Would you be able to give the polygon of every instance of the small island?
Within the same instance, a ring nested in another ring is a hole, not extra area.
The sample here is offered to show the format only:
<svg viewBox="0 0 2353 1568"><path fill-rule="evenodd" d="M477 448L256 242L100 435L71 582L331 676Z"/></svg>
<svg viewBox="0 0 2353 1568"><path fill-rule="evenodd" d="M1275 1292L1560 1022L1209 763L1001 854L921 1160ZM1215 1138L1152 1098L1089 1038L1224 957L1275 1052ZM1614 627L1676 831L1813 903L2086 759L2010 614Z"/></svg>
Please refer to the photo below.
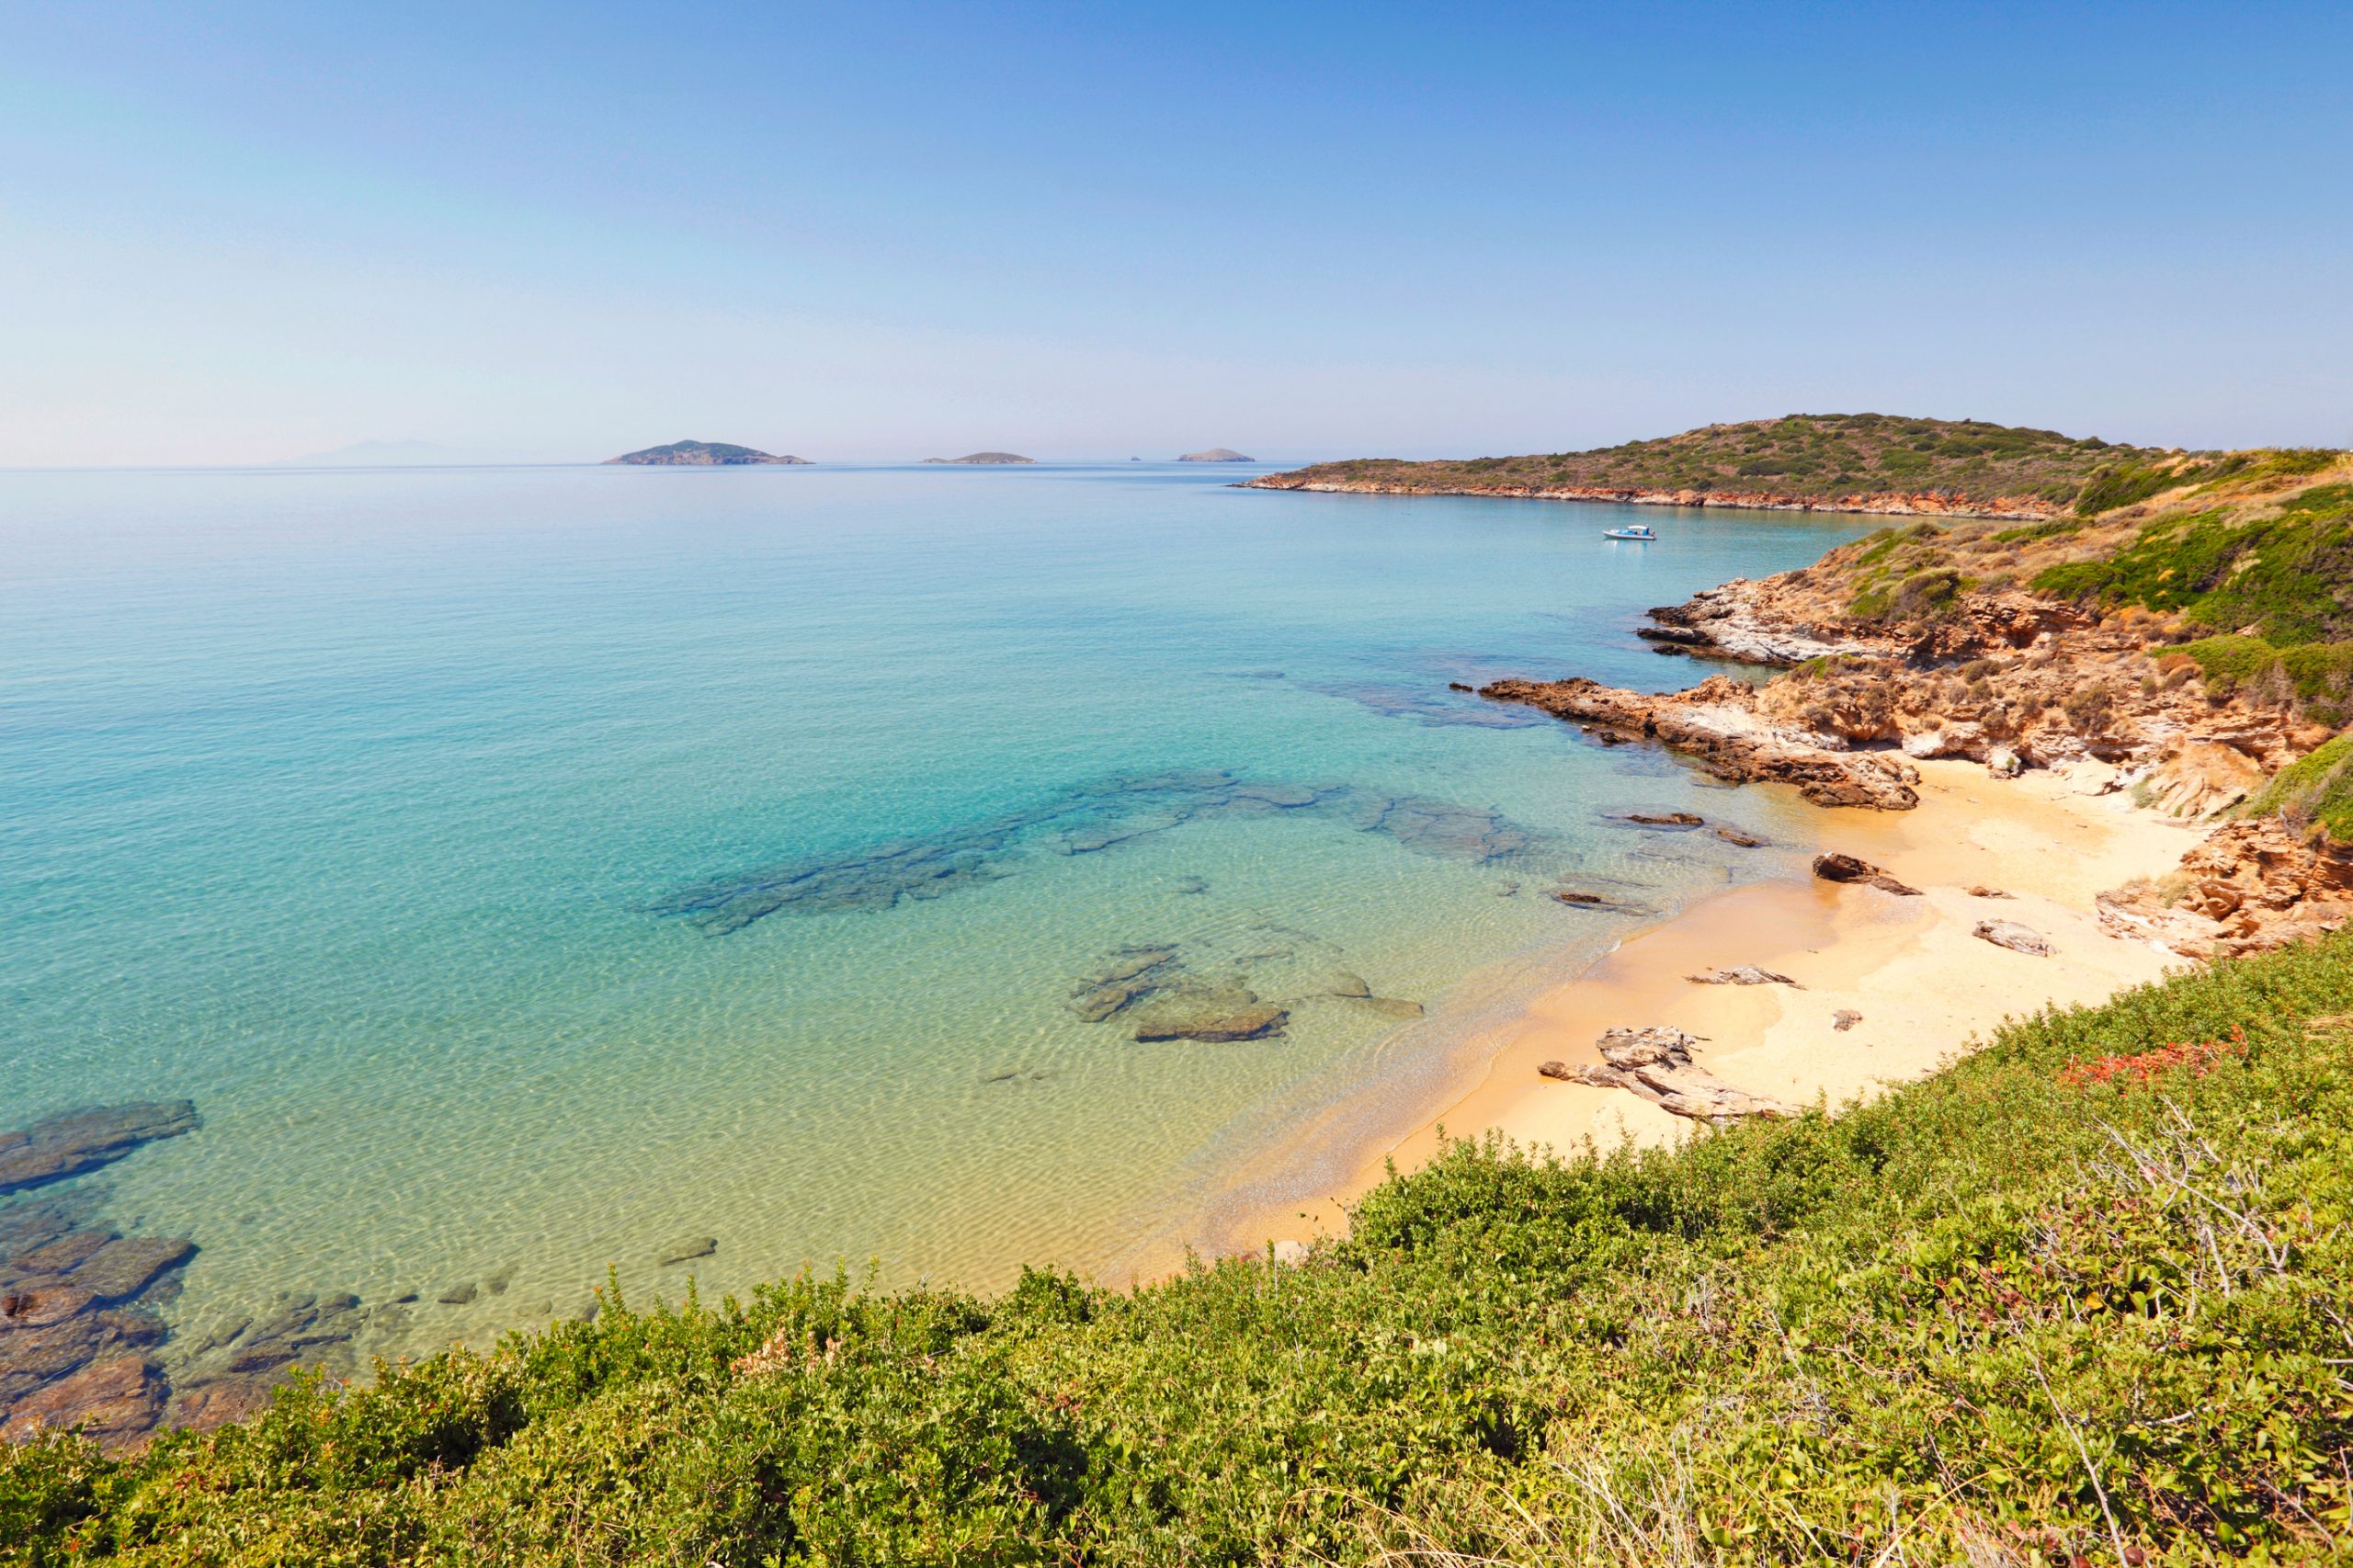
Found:
<svg viewBox="0 0 2353 1568"><path fill-rule="evenodd" d="M1009 465L1030 464L1036 460L1022 455L1000 451L982 451L969 454L956 459L940 459L937 458L923 460L927 464L960 465Z"/></svg>
<svg viewBox="0 0 2353 1568"><path fill-rule="evenodd" d="M684 439L668 444L637 450L605 460L605 465L664 466L807 465L810 460L792 455L774 455L744 446Z"/></svg>
<svg viewBox="0 0 2353 1568"><path fill-rule="evenodd" d="M1181 462L1229 463L1241 462L1252 462L1256 460L1227 448L1216 447L1200 451L1182 455L1174 460Z"/></svg>

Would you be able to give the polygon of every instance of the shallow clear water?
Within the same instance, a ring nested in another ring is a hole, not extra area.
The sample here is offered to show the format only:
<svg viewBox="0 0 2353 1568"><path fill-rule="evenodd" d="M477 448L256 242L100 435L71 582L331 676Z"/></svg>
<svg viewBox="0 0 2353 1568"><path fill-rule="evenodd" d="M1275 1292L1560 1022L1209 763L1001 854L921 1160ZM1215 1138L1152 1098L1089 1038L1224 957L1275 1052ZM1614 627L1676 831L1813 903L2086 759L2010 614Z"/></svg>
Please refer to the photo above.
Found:
<svg viewBox="0 0 2353 1568"><path fill-rule="evenodd" d="M198 1325L288 1290L426 1297L404 1335L417 1346L574 1309L611 1262L627 1283L675 1294L690 1270L653 1262L682 1233L720 1240L691 1269L708 1291L838 1260L986 1287L1029 1259L1114 1273L1144 1244L1192 1234L1219 1176L1341 1094L1411 1077L1505 962L1555 964L1602 949L1625 925L1540 896L1563 877L1622 879L1656 909L1775 865L1705 835L1631 832L1608 812L1689 805L1794 836L1768 801L1714 792L1668 760L1447 691L1448 681L1571 671L1653 687L1692 676L1628 635L1641 609L1730 576L1787 569L1863 530L1855 520L1643 509L1661 542L1609 543L1616 507L1236 492L1233 469L1113 468L0 474L0 1129L69 1105L188 1095L206 1124L107 1172L116 1220L199 1242L174 1320ZM1204 981L1235 977L1292 1016L1277 1040L1137 1044L1128 1017L1085 1022L1071 996L1117 949L1159 945ZM1332 993L1344 971L1432 1013L1416 1027ZM512 1288L462 1307L433 1303L442 1288L511 1271Z"/></svg>

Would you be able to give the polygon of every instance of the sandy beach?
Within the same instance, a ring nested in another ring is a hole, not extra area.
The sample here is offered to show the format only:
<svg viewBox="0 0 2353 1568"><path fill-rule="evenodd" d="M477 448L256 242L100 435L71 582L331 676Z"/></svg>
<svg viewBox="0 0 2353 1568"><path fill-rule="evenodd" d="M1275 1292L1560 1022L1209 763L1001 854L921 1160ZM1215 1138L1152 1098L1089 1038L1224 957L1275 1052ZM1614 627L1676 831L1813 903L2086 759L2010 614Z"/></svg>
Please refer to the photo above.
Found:
<svg viewBox="0 0 2353 1568"><path fill-rule="evenodd" d="M1697 1063L1735 1087L1796 1104L1838 1104L1925 1074L1986 1038L2002 1021L2054 1004L2085 1004L2160 976L2180 960L2103 931L2095 915L2096 894L2128 880L2170 870L2200 832L2130 807L2128 795L2096 793L2112 770L2101 767L1997 780L1973 762L1923 763L1920 808L1905 813L1845 810L1824 813L1821 846L1866 858L1922 892L1908 898L1867 886L1780 880L1731 891L1631 937L1574 980L1543 992L1514 1017L1464 1041L1463 1061L1485 1065L1407 1136L1365 1153L1346 1182L1320 1201L1262 1207L1241 1214L1227 1233L1234 1246L1301 1243L1346 1221L1344 1205L1381 1179L1391 1163L1410 1171L1450 1141L1497 1132L1525 1147L1656 1143L1691 1135L1697 1126L1625 1091L1545 1079L1541 1062L1598 1063L1595 1040L1611 1026L1671 1025L1707 1041ZM2027 956L1977 939L1972 927L1990 917L2020 923L2049 939L2051 957ZM1786 973L1797 985L1700 985L1688 975L1741 964ZM1841 1010L1861 1015L1846 1031L1833 1024ZM2006 899L1972 895L1972 886L2009 894Z"/></svg>

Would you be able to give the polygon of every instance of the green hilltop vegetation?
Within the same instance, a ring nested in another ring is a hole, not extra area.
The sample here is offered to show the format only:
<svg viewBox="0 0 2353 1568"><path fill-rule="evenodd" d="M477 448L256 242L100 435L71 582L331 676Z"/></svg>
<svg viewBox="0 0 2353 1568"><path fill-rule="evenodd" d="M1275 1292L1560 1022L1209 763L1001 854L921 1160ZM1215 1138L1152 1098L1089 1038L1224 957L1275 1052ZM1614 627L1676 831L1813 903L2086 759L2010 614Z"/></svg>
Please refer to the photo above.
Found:
<svg viewBox="0 0 2353 1568"><path fill-rule="evenodd" d="M1587 451L1424 462L1370 459L1319 464L1287 476L1310 481L1350 481L1438 491L1531 488L1586 488L1753 493L1823 504L1861 496L1927 493L1983 503L2006 498L2064 506L2108 476L2163 462L2175 453L1973 420L1951 421L1859 414L1805 415L1707 426L1677 435Z"/></svg>
<svg viewBox="0 0 2353 1568"><path fill-rule="evenodd" d="M61 1437L0 1451L0 1559L13 1564L903 1564L1955 1562L1995 1564L2336 1562L2353 1535L2353 936L2216 967L2005 1027L1984 1050L1866 1106L1698 1135L1682 1148L1544 1158L1469 1144L1369 1194L1349 1234L1291 1264L1232 1258L1129 1292L1039 1270L998 1298L804 1278L719 1303L607 1304L597 1318L382 1370L371 1388L296 1383L249 1426L166 1437L128 1459Z"/></svg>

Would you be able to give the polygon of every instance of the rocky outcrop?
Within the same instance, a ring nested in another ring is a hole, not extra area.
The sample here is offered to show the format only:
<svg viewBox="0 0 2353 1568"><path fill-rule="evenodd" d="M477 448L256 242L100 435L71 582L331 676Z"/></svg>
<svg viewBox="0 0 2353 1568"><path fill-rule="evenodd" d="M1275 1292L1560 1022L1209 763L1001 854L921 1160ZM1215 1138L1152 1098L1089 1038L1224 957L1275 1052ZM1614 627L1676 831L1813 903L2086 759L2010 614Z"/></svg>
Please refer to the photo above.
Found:
<svg viewBox="0 0 2353 1568"><path fill-rule="evenodd" d="M2339 929L2353 914L2353 848L2325 837L2302 837L2274 818L2227 823L2186 854L2177 870L2157 880L2139 881L2100 895L2097 911L2103 926L2120 936L2150 941L2179 956L2202 960L2263 950Z"/></svg>
<svg viewBox="0 0 2353 1568"><path fill-rule="evenodd" d="M1733 782L1769 781L1791 784L1809 801L1824 806L1859 806L1881 810L1909 810L1917 805L1917 771L1899 756L1834 749L1838 743L1770 722L1756 710L1756 688L1719 676L1684 692L1652 697L1580 678L1546 682L1507 678L1481 687L1480 696L1496 701L1525 703L1565 720L1630 737L1652 740L1691 758L1716 777Z"/></svg>
<svg viewBox="0 0 2353 1568"><path fill-rule="evenodd" d="M1608 1030L1596 1041L1604 1063L1571 1065L1555 1061L1542 1063L1538 1071L1546 1077L1598 1087L1625 1089L1676 1115L1721 1123L1749 1117L1787 1118L1797 1113L1783 1103L1733 1087L1695 1065L1691 1056L1699 1041L1677 1028L1656 1027L1643 1028L1618 1028Z"/></svg>
<svg viewBox="0 0 2353 1568"><path fill-rule="evenodd" d="M1894 643L1790 616L1786 608L1774 602L1769 584L1737 578L1718 587L1702 590L1680 605L1655 607L1645 613L1654 625L1636 629L1637 637L1697 654L1761 665L1786 666L1833 654L1854 653L1891 656L1898 651Z"/></svg>

